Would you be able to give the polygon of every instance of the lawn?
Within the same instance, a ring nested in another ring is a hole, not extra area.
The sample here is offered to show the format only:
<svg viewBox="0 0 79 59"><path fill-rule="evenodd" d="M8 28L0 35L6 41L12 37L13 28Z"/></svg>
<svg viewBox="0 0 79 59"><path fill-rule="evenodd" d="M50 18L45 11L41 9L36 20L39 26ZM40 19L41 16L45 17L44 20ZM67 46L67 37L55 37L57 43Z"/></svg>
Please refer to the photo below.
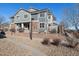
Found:
<svg viewBox="0 0 79 59"><path fill-rule="evenodd" d="M11 36L10 33L6 33L7 35L6 34L7 38L1 39L0 40L0 55L3 56L7 56L5 55L10 56L16 56L14 55L18 56L22 55L20 56L47 56L45 55L50 56L64 56L62 55L67 56L75 56L73 55L78 56L79 56L79 50L75 48L76 49L66 47L59 45L60 46L50 45L45 45L41 44L41 43L43 39L43 37L46 37L46 36L46 35L41 35L43 34L39 35L33 35L33 40L30 40L29 38L29 34L21 33L16 33L16 34ZM63 40L65 38L63 36L56 34L51 34L47 35L47 37L48 37L55 38L59 38Z"/></svg>

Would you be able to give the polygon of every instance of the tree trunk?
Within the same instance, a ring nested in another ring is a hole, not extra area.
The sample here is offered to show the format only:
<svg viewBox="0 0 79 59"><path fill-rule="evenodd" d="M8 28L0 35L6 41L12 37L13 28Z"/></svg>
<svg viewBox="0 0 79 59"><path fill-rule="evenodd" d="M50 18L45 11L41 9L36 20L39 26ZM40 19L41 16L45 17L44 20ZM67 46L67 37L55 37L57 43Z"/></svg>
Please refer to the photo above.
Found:
<svg viewBox="0 0 79 59"><path fill-rule="evenodd" d="M79 31L77 24L75 24L75 27L76 31Z"/></svg>

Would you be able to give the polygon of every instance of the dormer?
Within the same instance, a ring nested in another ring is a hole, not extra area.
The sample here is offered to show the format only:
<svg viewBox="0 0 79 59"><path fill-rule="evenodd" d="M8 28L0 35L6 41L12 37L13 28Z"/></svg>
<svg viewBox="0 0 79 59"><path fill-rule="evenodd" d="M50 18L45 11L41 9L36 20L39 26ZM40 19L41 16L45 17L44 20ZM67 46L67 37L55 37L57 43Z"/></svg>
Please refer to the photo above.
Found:
<svg viewBox="0 0 79 59"><path fill-rule="evenodd" d="M31 12L38 11L38 9L32 8L31 8L27 11Z"/></svg>

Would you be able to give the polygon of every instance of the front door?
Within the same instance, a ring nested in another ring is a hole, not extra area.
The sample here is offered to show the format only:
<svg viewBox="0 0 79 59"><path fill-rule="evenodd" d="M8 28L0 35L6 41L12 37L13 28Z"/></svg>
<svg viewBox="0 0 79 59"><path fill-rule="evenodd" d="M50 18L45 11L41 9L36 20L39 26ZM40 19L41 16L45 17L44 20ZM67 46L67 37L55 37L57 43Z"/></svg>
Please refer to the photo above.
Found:
<svg viewBox="0 0 79 59"><path fill-rule="evenodd" d="M30 26L29 28L30 23L28 22L26 23L24 23L24 27L28 29L29 31Z"/></svg>

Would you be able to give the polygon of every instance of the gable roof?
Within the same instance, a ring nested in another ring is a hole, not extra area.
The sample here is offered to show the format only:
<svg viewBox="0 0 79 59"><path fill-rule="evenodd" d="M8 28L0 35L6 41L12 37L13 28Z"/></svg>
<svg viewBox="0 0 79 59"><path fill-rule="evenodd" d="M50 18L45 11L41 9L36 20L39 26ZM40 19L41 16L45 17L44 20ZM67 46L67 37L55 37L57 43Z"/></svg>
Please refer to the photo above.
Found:
<svg viewBox="0 0 79 59"><path fill-rule="evenodd" d="M20 8L16 13L15 15L20 11L22 10L26 12L30 13L30 12L22 8Z"/></svg>
<svg viewBox="0 0 79 59"><path fill-rule="evenodd" d="M14 17L18 12L22 10L29 13L33 14L37 14L43 12L48 12L50 15L50 10L48 9L43 9L39 10L34 8L29 8L35 11L30 12L29 10L26 10L22 8L21 8L16 12L17 13L13 16L9 18L14 18Z"/></svg>
<svg viewBox="0 0 79 59"><path fill-rule="evenodd" d="M29 8L28 10L29 12L40 11L37 9L33 8Z"/></svg>
<svg viewBox="0 0 79 59"><path fill-rule="evenodd" d="M14 16L16 16L17 13L22 10L26 12L30 13L30 12L22 8L21 8L14 14L15 15L11 17L9 18L14 18Z"/></svg>
<svg viewBox="0 0 79 59"><path fill-rule="evenodd" d="M46 12L50 13L49 9L40 9L42 10L38 10L30 13L32 14L44 12Z"/></svg>

